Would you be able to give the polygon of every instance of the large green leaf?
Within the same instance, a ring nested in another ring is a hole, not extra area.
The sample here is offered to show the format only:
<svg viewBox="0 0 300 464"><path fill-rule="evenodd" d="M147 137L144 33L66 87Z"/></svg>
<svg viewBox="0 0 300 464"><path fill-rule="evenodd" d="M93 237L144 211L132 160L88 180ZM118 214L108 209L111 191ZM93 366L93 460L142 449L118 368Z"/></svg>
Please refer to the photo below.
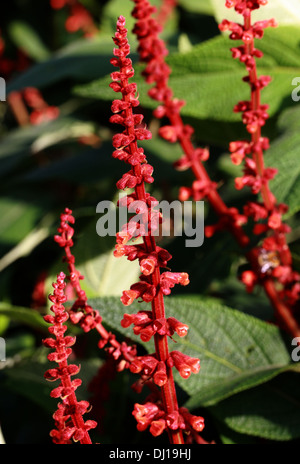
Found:
<svg viewBox="0 0 300 464"><path fill-rule="evenodd" d="M78 40L73 42L54 54L47 60L30 67L26 72L22 73L12 80L7 87L7 93L16 90L20 90L25 87L32 86L39 88L56 84L57 82L71 78L81 82L85 82L106 75L111 69L110 59L112 55L113 44L111 38L109 41L106 37L98 36L92 39L86 39Z"/></svg>
<svg viewBox="0 0 300 464"><path fill-rule="evenodd" d="M212 15L214 12L214 10L211 3L211 0L179 0L178 3L181 7L193 13Z"/></svg>
<svg viewBox="0 0 300 464"><path fill-rule="evenodd" d="M1 170L0 177L7 178L7 175L13 171L22 163L34 162L34 155L40 151L55 145L76 140L80 137L94 133L95 126L92 122L82 120L74 115L62 115L58 119L46 122L40 125L21 127L11 131L1 139L0 148Z"/></svg>
<svg viewBox="0 0 300 464"><path fill-rule="evenodd" d="M15 191L3 196L0 200L0 213L2 219L0 229L0 248L1 252L0 265L0 272L15 260L29 253L48 236L52 220L51 215L45 214L45 207L48 211L53 205L53 199L49 196L48 192L41 192L37 197L36 192L30 192L20 189L15 189Z"/></svg>
<svg viewBox="0 0 300 464"><path fill-rule="evenodd" d="M295 102L295 107L282 113L279 120L278 125L281 134L272 144L265 157L267 165L277 168L278 172L271 184L272 191L275 195L278 201L285 203L289 206L289 210L285 217L288 217L300 211L300 168L299 164L300 148L299 119L300 115L300 109Z"/></svg>
<svg viewBox="0 0 300 464"><path fill-rule="evenodd" d="M183 116L204 120L234 122L241 121L241 116L233 111L234 105L241 100L250 99L250 89L242 80L246 73L244 67L238 61L231 58L230 50L232 43L226 38L220 36L194 47L190 52L170 55L168 62L172 68L173 72L170 78L170 86L173 90L176 97L186 100L186 105L182 110ZM269 115L273 116L281 110L283 105L291 105L291 99L287 100L291 93L291 81L295 75L300 75L300 56L298 44L299 38L299 32L295 27L295 35L291 38L291 31L283 27L277 30L272 30L267 32L264 39L260 41L259 47L264 51L265 56L259 63L259 75L270 74L273 82L263 91L263 102L270 105ZM76 93L85 97L111 100L115 97L109 86L110 78L108 77L75 88ZM140 100L143 106L153 109L157 105L147 95L149 86L144 83L138 72L140 68L137 68L135 79L138 85Z"/></svg>
<svg viewBox="0 0 300 464"><path fill-rule="evenodd" d="M187 337L181 339L174 337L176 343L170 341L169 350L177 350L201 359L201 369L199 375L193 375L187 380L182 379L179 375L175 376L177 382L188 394L190 398L187 404L190 408L212 405L239 392L263 383L276 376L283 371L293 368L290 356L278 328L247 315L223 306L214 300L197 301L193 299L178 297L169 297L165 299L167 316L174 316L191 327ZM138 337L132 335L132 331L121 327L120 322L125 312L135 312L146 306L136 303L130 308L124 308L118 299L105 298L91 300L92 306L100 310L104 321L112 327L135 341L139 341ZM143 344L149 352L153 352L153 343Z"/></svg>
<svg viewBox="0 0 300 464"><path fill-rule="evenodd" d="M39 358L35 359L25 360L12 368L4 370L4 377L1 383L3 390L7 389L11 392L17 395L28 399L39 406L50 414L54 412L57 404L57 401L50 397L50 391L58 385L45 380L44 373L50 368L55 366L47 361L46 356L49 350L40 353ZM89 382L94 376L101 365L101 361L96 359L89 359L88 361L80 359L76 364L80 364L80 377L83 381L83 386L76 391L78 400L87 400L88 396L87 389Z"/></svg>
<svg viewBox="0 0 300 464"><path fill-rule="evenodd" d="M12 38L16 45L24 51L32 58L37 61L41 61L45 60L50 57L50 52L42 42L40 38L37 34L35 30L27 23L22 21L13 21L9 26L9 31Z"/></svg>
<svg viewBox="0 0 300 464"><path fill-rule="evenodd" d="M76 260L76 267L84 277L81 283L82 288L86 291L88 297L93 298L101 296L115 296L121 294L123 288L128 288L137 281L140 271L138 265L128 262L126 258L115 258L113 254L115 242L115 237L101 237L97 234L96 227L97 220L101 217L99 213L94 222L90 223L76 238L76 243L73 248L72 252ZM62 270L62 263L57 263L53 268L53 275L55 275ZM50 286L53 281L53 276L47 280Z"/></svg>
<svg viewBox="0 0 300 464"><path fill-rule="evenodd" d="M276 440L280 441L296 439L300 438L300 413L299 382L299 373L286 373L275 378L263 385L240 393L228 399L209 409L213 416L224 423L233 430L242 434L261 437L270 440Z"/></svg>
<svg viewBox="0 0 300 464"><path fill-rule="evenodd" d="M0 302L0 315L8 317L12 321L20 323L20 324L38 329L44 332L49 325L43 319L40 313L33 309L15 306L8 304L10 303Z"/></svg>

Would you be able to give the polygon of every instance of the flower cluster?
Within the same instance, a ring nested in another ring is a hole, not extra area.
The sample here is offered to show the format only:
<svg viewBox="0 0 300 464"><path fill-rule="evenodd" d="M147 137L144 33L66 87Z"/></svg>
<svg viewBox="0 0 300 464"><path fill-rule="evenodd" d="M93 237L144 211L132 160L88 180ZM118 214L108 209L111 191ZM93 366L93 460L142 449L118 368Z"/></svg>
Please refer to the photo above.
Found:
<svg viewBox="0 0 300 464"><path fill-rule="evenodd" d="M269 0L225 0L225 4L227 8L232 8L233 6L237 13L243 14L248 12L250 10L255 10L259 8L259 7L267 4Z"/></svg>
<svg viewBox="0 0 300 464"><path fill-rule="evenodd" d="M226 1L227 7L232 7L243 16L243 25L225 19L219 26L222 31L231 31L230 39L242 41L242 45L231 49L233 58L238 59L245 64L248 74L243 80L250 85L251 100L247 101L241 101L235 106L234 111L242 113L242 119L252 140L234 141L230 145L231 158L234 164L244 163L243 170L243 176L235 179L235 186L239 191L246 186L250 188L252 193L261 195L262 202L249 202L244 208L244 213L246 217L254 221L254 234L260 236L264 234L267 238L262 238L261 246L256 249L258 260L259 268L253 271L246 271L241 277L250 292L262 276L270 275L282 285L281 298L291 306L295 304L299 297L300 277L291 267L292 263L291 254L286 241L286 234L291 230L282 220L283 215L287 212L287 206L283 204L278 204L269 187L269 182L277 175L277 169L264 166L264 151L269 148L269 140L261 135L261 130L269 116L267 111L268 105L261 104L261 91L272 79L268 76L257 76L256 59L262 57L263 53L255 47L254 40L263 38L265 28L277 26L274 19L251 23L251 12L266 4L268 1Z"/></svg>
<svg viewBox="0 0 300 464"><path fill-rule="evenodd" d="M53 120L58 118L59 114L59 108L55 106L49 106L47 102L44 99L41 93L37 88L30 87L24 89L23 94L24 99L26 103L32 111L30 115L30 121L32 125L37 125L47 121Z"/></svg>
<svg viewBox="0 0 300 464"><path fill-rule="evenodd" d="M73 33L82 30L86 37L96 34L98 30L91 15L85 7L77 0L51 0L50 2L52 9L58 10L68 6L70 11L70 14L66 21L65 25L67 32Z"/></svg>
<svg viewBox="0 0 300 464"><path fill-rule="evenodd" d="M121 322L122 327L126 328L133 324L134 328L133 330L135 334L140 336L141 340L145 342L150 340L152 336L156 333L160 335L167 335L171 337L175 332L181 337L185 336L188 330L188 326L180 322L176 318L172 317L166 319L158 320L153 320L152 311L140 311L136 314L124 314L124 318Z"/></svg>
<svg viewBox="0 0 300 464"><path fill-rule="evenodd" d="M50 106L44 99L41 93L37 88L32 87L28 87L21 91L14 91L9 94L8 100L16 118L20 125L28 125L26 124L38 125L48 121L54 120L58 118L60 111L57 106Z"/></svg>
<svg viewBox="0 0 300 464"><path fill-rule="evenodd" d="M142 214L145 218L145 224L129 223L117 234L117 240L115 256L126 256L130 261L139 260L141 272L140 281L132 285L130 289L123 292L121 300L126 307L137 299L152 304L152 311L141 311L134 315L125 314L122 323L123 328L134 324L134 334L139 334L142 340L148 341L154 336L156 348L155 354L137 357L130 365L130 370L143 376L162 389L162 402L161 411L164 416L172 417L179 414L175 387L172 372L173 365L183 377L187 378L191 372L196 373L200 370L200 361L176 351L169 353L168 344L168 336L172 336L176 331L183 337L189 328L175 319L165 317L164 296L170 294L171 290L176 284L187 285L189 281L187 273L160 272L160 268L165 268L171 256L167 251L158 247L151 232L151 219L153 215L153 206L157 202L145 192L145 184L153 182L153 169L148 163L143 149L138 147L137 140L151 139L151 134L142 123L143 116L132 111L140 104L136 96L137 87L135 83L130 83L129 79L134 76L134 72L131 60L128 56L130 51L124 17L120 16L117 23L117 31L113 40L117 46L114 50L114 56L111 60L111 64L120 70L111 74L112 80L110 86L114 91L122 93L122 98L113 101L112 108L113 115L109 121L124 126L123 132L116 134L113 139L113 145L115 149L113 156L129 164L130 169L117 184L118 189L133 188L134 192L121 201L128 206L137 201ZM159 428L160 433L167 429L171 442L179 444L184 442L180 421L166 421ZM153 434L159 435L155 422L155 415L151 418L147 417L147 425L153 424L150 430ZM140 430L144 421L143 415L134 413ZM151 408L158 411L159 406L152 401L146 404ZM141 244L129 244L131 239L143 238Z"/></svg>
<svg viewBox="0 0 300 464"><path fill-rule="evenodd" d="M133 0L135 4L132 14L136 21L133 31L137 36L139 43L138 50L141 61L145 62L146 66L142 73L147 83L155 85L148 92L150 97L162 104L155 110L154 114L159 120L167 116L172 124L161 127L159 131L160 136L166 140L172 143L179 141L186 150L185 154L181 160L175 165L180 169L186 169L192 165L195 160L207 160L209 156L208 150L199 148L195 149L191 144L191 140L194 130L190 125L185 125L180 117L180 111L185 104L184 100L179 100L173 97L173 92L168 84L168 80L171 73L171 68L165 63L165 57L169 54L164 42L158 37L162 30L162 26L153 16L156 10L147 0ZM211 184L208 188L215 187Z"/></svg>
<svg viewBox="0 0 300 464"><path fill-rule="evenodd" d="M48 296L53 304L50 309L55 315L47 315L44 317L45 321L51 324L48 330L54 337L43 340L44 345L54 351L48 355L48 360L57 363L59 367L50 369L45 374L45 378L49 381L60 381L60 385L51 391L51 397L58 398L62 400L53 416L55 421L56 428L51 431L50 435L56 444L68 444L72 440L85 444L91 444L91 440L89 434L89 430L97 427L97 422L90 420L84 421L83 416L86 413L90 406L87 401L78 401L75 392L82 382L79 378L72 380L71 377L79 373L80 369L77 365L67 363L72 351L71 347L75 342L75 337L65 335L67 327L64 323L68 320L69 316L63 305L66 301L66 297L64 293L65 285L65 275L62 273L57 276L57 281L53 284L54 290L53 295Z"/></svg>
<svg viewBox="0 0 300 464"><path fill-rule="evenodd" d="M224 30L230 30L232 40L243 40L243 45L232 48L233 57L244 63L249 73L243 80L251 86L252 102L242 101L233 110L243 114L243 120L251 136L251 141L246 140L231 142L230 149L232 162L237 165L244 163L244 175L235 180L236 188L240 190L248 185L254 194L261 193L264 198L263 203L247 204L242 213L236 208L227 207L217 190L217 183L211 179L203 164L209 157L209 149L195 148L192 141L193 128L183 123L180 112L184 102L175 98L168 83L171 70L164 60L168 52L163 40L159 38L160 26L153 16L155 9L147 0L133 0L135 4L132 14L136 20L134 30L139 42L138 49L141 61L147 64L142 73L148 83L154 85L149 91L150 97L161 103L153 113L158 118L167 118L171 124L160 128L160 136L172 143L179 142L184 154L175 164L175 168L179 170L191 169L196 179L190 187L181 187L179 194L180 201L185 201L192 197L195 201L207 199L219 218L217 224L204 227L207 238L211 236L217 231L229 230L247 256L251 269L242 275L242 281L247 284L247 290L253 289L256 284L262 285L279 318L281 326L288 327L289 332L296 336L300 330L290 311L290 305L295 303L299 289L299 278L291 269L291 260L285 237L288 228L281 220L286 205L278 205L268 186L270 180L275 176L276 172L273 168L265 168L262 161L262 152L269 148L269 140L261 135L261 129L268 118L267 105L260 104L260 91L271 81L268 76L257 77L255 58L262 56L262 52L254 48L254 38L262 38L265 27L275 27L275 20L261 21L251 24L250 12L266 2L238 1L227 1L226 5L245 15L245 26L225 20L220 27ZM276 233L273 237L267 237L260 248L247 251L251 239L242 227L255 218L254 235L267 234L269 228ZM275 254L279 254L282 265L276 265L277 261L273 260L268 266L260 263L276 249ZM279 279L283 287L283 291L278 291L276 285Z"/></svg>
<svg viewBox="0 0 300 464"><path fill-rule="evenodd" d="M165 429L175 430L180 429L185 431L187 435L194 435L195 432L202 432L204 428L204 417L192 415L186 408L179 408L179 410L169 414L166 414L161 404L160 403L146 402L144 405L136 404L134 409L133 414L138 423L137 427L139 431L143 431L149 428L151 434L156 437L162 434Z"/></svg>
<svg viewBox="0 0 300 464"><path fill-rule="evenodd" d="M114 334L106 330L102 324L102 318L98 311L93 308L89 305L87 296L80 283L84 278L76 268L75 263L75 258L71 250L74 244L73 240L74 230L72 226L76 222L71 209L66 208L60 218L60 225L58 229L58 235L55 235L54 239L59 246L64 249L65 253L63 260L67 263L69 272L68 279L72 288L75 292L76 298L71 308L68 310L70 319L73 324L77 324L87 333L94 329L98 331L100 338L98 345L100 349L104 348L109 355L116 362L116 371L121 371L129 367L136 354L136 350L135 346L130 346L123 342L118 342Z"/></svg>

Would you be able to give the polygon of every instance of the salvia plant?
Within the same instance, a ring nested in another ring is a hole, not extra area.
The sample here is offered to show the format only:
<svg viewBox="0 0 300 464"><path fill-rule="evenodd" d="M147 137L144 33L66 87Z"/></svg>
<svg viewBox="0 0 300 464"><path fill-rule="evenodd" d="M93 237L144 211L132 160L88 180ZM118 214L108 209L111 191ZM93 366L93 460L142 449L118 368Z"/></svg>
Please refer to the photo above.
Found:
<svg viewBox="0 0 300 464"><path fill-rule="evenodd" d="M290 1L278 2L278 11L270 10L266 0L111 0L86 2L77 0L46 0L35 5L34 17L16 1L6 7L8 21L0 27L0 72L5 96L2 100L0 153L2 160L0 210L2 214L1 240L0 367L1 392L0 409L1 441L5 443L180 445L298 442L300 436L298 375L300 332L299 305L300 281L299 246L298 93L300 10ZM204 227L204 244L188 248L182 235L176 234L177 212L167 218L160 209L162 202L190 207L188 220ZM198 204L204 204L201 225L197 218ZM120 221L119 211L126 212L126 221ZM171 226L167 235L163 234L167 222ZM35 2L25 0L27 9ZM18 21L14 8L20 8Z"/></svg>

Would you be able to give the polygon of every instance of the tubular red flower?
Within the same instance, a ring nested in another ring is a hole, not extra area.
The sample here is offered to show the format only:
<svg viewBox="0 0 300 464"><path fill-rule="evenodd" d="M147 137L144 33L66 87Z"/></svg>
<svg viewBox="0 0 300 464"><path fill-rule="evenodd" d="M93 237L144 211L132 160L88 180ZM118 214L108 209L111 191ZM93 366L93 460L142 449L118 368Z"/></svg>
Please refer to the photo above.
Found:
<svg viewBox="0 0 300 464"><path fill-rule="evenodd" d="M156 437L162 434L167 429L175 431L182 430L186 431L188 437L192 435L196 442L200 442L200 438L194 433L203 431L204 427L204 421L203 417L190 414L186 408L181 408L177 411L173 411L172 413L166 414L162 408L161 403L155 404L149 401L144 404L145 405L135 404L133 414L138 424L138 430L143 431L149 428L151 434ZM205 443L204 439L202 443Z"/></svg>
<svg viewBox="0 0 300 464"><path fill-rule="evenodd" d="M199 359L195 358L193 358L178 351L172 351L170 354L170 358L169 362L170 364L174 364L175 367L183 378L187 378L193 373L197 374L200 370L200 363Z"/></svg>
<svg viewBox="0 0 300 464"><path fill-rule="evenodd" d="M62 324L67 321L68 315L63 305L67 301L64 293L65 285L65 275L62 273L57 276L57 281L53 284L54 292L50 299L54 304L50 307L55 316L46 316L44 319L54 325L48 331L56 337L43 340L44 345L55 350L48 355L48 360L58 363L58 368L48 370L45 374L46 379L52 381L60 380L60 385L51 391L51 397L55 398L59 398L63 401L59 404L58 411L54 415L56 425L56 429L50 433L54 443L64 444L69 443L71 439L78 441L83 444L92 444L88 431L98 425L95 421L88 421L84 422L83 416L89 408L89 402L78 402L75 391L81 384L81 379L71 380L71 376L78 374L80 369L77 365L68 365L68 359L72 352L71 346L75 343L75 337L63 335L68 328Z"/></svg>

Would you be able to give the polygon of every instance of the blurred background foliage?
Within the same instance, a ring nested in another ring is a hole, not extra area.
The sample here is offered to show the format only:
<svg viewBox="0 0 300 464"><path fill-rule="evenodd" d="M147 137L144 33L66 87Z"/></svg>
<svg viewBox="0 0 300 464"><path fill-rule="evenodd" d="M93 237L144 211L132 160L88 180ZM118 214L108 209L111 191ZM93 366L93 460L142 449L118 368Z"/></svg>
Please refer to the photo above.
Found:
<svg viewBox="0 0 300 464"><path fill-rule="evenodd" d="M161 140L157 135L159 124L151 115L155 105L147 95L147 86L141 78L131 15L133 2L129 0L83 0L79 2L90 12L97 32L88 38L81 29L70 32L65 26L70 14L68 7L54 10L48 0L12 0L1 7L1 40L6 44L0 60L0 73L7 81L7 100L0 105L0 336L6 340L6 362L0 362L0 422L4 439L9 444L48 443L56 401L49 398L50 388L42 376L48 366L42 342L47 330L42 315L50 308L47 299L54 276L66 267L61 261L62 253L53 240L61 213L66 206L72 209L76 218L75 254L79 269L85 275L84 288L95 307L100 309L105 325L139 344L140 350L152 350L119 326L123 309L118 298L136 280L137 270L133 263L114 261L112 254L115 239L99 237L96 233L96 205L103 200L116 200L116 182L124 171L124 165L111 157L113 128L108 121L111 114L110 105L114 95L108 86L116 18L121 14L126 17L142 108L147 124L153 132L153 140L143 144L150 162L155 168L155 182L150 190L159 199L176 200L180 186L188 186L194 181L190 172L176 172L171 164L181 156L180 147ZM208 240L198 249L184 247L184 237L164 238L159 244L167 247L173 256L172 270L189 272L191 283L188 289L177 289L167 303L167 310L190 324L191 330L188 339L179 341L176 348L200 357L202 369L199 375L184 382L178 377L179 400L206 418L205 439L223 443L264 443L298 441L300 436L299 377L297 364L291 361L291 340L273 324L273 311L260 288L250 296L236 278L246 261L231 236L223 232ZM182 113L184 120L195 127L195 144L210 147L211 155L206 167L228 205L240 207L251 197L234 189L234 179L241 169L232 165L228 153L228 143L246 136L240 117L231 110L238 101L248 98L248 87L241 81L246 72L239 62L232 60L228 37L221 35L218 28L221 0L179 0L177 8L168 20L162 36L166 41L170 52L167 60L173 71L170 80L175 96L187 100ZM265 163L280 170L272 185L276 197L290 206L286 218L293 228L289 241L296 271L300 271L300 163L299 105L291 97L293 77L300 76L300 41L299 10L290 11L278 0L276 12L279 28L267 32L258 47L265 53L259 64L259 73L272 75L272 83L263 93L263 100L270 105L270 118L263 133L272 140ZM142 399L129 389L135 377L125 371L109 382L109 395L100 408L103 417L97 417L99 410L94 408L95 417L102 424L94 439L104 443L161 443L165 437L153 441L149 433L138 434L131 413L134 402ZM105 359L105 354L97 349L97 334L82 334L77 328L69 327L79 337L75 354L82 367L83 386L79 394L84 398L89 397L88 385ZM28 88L37 88L50 111L42 121L36 119L34 109L19 96ZM217 219L206 203L205 220L208 225ZM152 3L159 7L160 0Z"/></svg>

